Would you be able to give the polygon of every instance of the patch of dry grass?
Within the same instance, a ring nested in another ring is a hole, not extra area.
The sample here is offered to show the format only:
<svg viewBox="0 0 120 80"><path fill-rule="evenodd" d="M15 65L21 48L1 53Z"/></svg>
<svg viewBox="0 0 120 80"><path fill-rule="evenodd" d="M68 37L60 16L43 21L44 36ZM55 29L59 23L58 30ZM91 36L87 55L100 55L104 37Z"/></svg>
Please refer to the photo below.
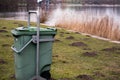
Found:
<svg viewBox="0 0 120 80"><path fill-rule="evenodd" d="M120 41L120 30L119 23L115 22L114 18L111 17L107 15L95 16L95 15L91 13L92 14L85 12L80 12L80 13L75 11L69 10L65 10L59 9L55 11L53 15L50 19L54 18L53 21L55 25L55 26L71 30L79 32L86 33L102 37L107 38L113 40L115 40Z"/></svg>

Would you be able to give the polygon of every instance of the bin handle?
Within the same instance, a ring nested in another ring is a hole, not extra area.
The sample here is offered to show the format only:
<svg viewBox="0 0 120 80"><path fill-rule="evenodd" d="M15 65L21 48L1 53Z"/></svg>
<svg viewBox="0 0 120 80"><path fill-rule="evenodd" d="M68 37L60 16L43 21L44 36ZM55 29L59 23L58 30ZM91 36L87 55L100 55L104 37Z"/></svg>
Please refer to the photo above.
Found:
<svg viewBox="0 0 120 80"><path fill-rule="evenodd" d="M31 10L29 10L28 15L28 29L30 26L30 14L32 13L36 14L37 19L38 18L37 13L37 11ZM37 24L38 24L38 23L37 22Z"/></svg>
<svg viewBox="0 0 120 80"><path fill-rule="evenodd" d="M16 49L13 44L11 47L11 49L17 53L19 53L25 49L29 44L30 43L34 40L32 39L30 39L20 50L16 50Z"/></svg>

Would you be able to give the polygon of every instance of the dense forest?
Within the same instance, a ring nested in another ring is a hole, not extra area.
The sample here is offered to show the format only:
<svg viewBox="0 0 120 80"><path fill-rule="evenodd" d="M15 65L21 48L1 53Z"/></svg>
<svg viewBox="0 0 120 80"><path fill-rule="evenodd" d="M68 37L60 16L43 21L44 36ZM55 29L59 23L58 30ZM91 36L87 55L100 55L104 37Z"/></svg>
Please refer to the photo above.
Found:
<svg viewBox="0 0 120 80"><path fill-rule="evenodd" d="M36 0L0 0L0 12L4 12L9 11L10 12L17 11L19 8L26 7L27 10L30 9L36 8Z"/></svg>
<svg viewBox="0 0 120 80"><path fill-rule="evenodd" d="M6 12L10 11L11 12L16 11L21 8L23 7L27 9L25 10L33 9L37 8L36 7L37 0L0 0L0 12L3 12L8 11ZM112 5L116 4L120 4L120 0L48 0L50 3L50 4L55 3L53 4L58 3L60 2L61 3L66 3L81 4L112 4ZM43 0L43 2L47 1L47 0Z"/></svg>

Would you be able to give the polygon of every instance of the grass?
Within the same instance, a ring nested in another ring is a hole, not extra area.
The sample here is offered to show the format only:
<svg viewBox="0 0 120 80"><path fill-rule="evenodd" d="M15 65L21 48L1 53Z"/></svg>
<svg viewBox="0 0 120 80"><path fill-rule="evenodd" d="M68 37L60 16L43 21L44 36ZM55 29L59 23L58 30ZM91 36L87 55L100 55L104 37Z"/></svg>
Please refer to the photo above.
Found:
<svg viewBox="0 0 120 80"><path fill-rule="evenodd" d="M58 32L55 38L56 39L53 46L53 62L51 66L51 70L52 78L54 78L56 80L120 80L120 45L118 44L113 43L97 39L93 38L92 38L89 36L82 35L78 33L69 32L63 29L58 29ZM14 57L13 52L10 47L13 43L13 38L10 32L13 29L19 26L26 25L27 25L26 22L16 21L4 20L0 20L0 62L0 80L15 80L14 77ZM86 45L81 45L81 44L77 46L72 44L77 42L80 42L85 44ZM32 25L34 25L33 22Z"/></svg>
<svg viewBox="0 0 120 80"><path fill-rule="evenodd" d="M52 70L51 69L53 76L54 77L58 79L61 78L69 78L69 77L74 79L76 76L83 75L90 75L96 80L110 80L111 76L115 78L120 76L119 73L117 77L117 75L110 75L111 71L119 72L120 68L119 61L116 60L119 60L120 55L115 53L119 53L119 49L117 52L117 50L110 52L112 51L101 51L104 49L114 47L114 46L119 47L119 45L118 44L114 44L109 42L96 39L78 34L70 32L70 34L66 34L66 31L63 30L63 31L58 32L58 36L57 34L56 38L61 41L59 42L55 42L53 50L53 56L57 55L59 57L53 57L53 61ZM78 47L68 45L74 42L79 42L79 41L84 43L88 45L89 46L84 46ZM87 56L83 56L83 52L84 53L87 52L96 52L97 54L97 56L91 57ZM68 40L65 38L70 36L72 36L75 38L72 40ZM96 73L99 73L106 76L102 77L101 75L96 75ZM61 37L59 36L61 36L61 32L65 36ZM115 67L116 67L118 68L115 69ZM113 68L114 67L114 70Z"/></svg>

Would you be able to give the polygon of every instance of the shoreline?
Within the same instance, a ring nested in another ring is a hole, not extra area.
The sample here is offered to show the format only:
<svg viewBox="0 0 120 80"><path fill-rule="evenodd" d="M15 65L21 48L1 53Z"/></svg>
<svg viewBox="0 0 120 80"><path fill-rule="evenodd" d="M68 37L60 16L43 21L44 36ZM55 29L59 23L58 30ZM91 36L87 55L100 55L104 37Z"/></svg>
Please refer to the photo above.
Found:
<svg viewBox="0 0 120 80"><path fill-rule="evenodd" d="M100 40L103 40L103 41L108 41L108 42L116 43L116 44L120 44L120 41L112 40L107 38L101 37L100 36L96 36L96 35L88 34L88 33L82 33L82 32L78 32L73 30L67 30L65 29L65 30L70 32L78 33L82 35L86 35L86 36L89 36L93 38L95 38ZM64 29L64 28L56 27L57 29ZM46 24L43 24L47 26ZM48 25L49 26L49 25Z"/></svg>
<svg viewBox="0 0 120 80"><path fill-rule="evenodd" d="M69 6L83 6L84 8L84 6L88 7L86 6L90 7L88 6L95 7L120 7L120 5L116 4L115 5L109 4L98 4L100 5L96 4L83 4L85 5L81 4L64 4L62 5Z"/></svg>

